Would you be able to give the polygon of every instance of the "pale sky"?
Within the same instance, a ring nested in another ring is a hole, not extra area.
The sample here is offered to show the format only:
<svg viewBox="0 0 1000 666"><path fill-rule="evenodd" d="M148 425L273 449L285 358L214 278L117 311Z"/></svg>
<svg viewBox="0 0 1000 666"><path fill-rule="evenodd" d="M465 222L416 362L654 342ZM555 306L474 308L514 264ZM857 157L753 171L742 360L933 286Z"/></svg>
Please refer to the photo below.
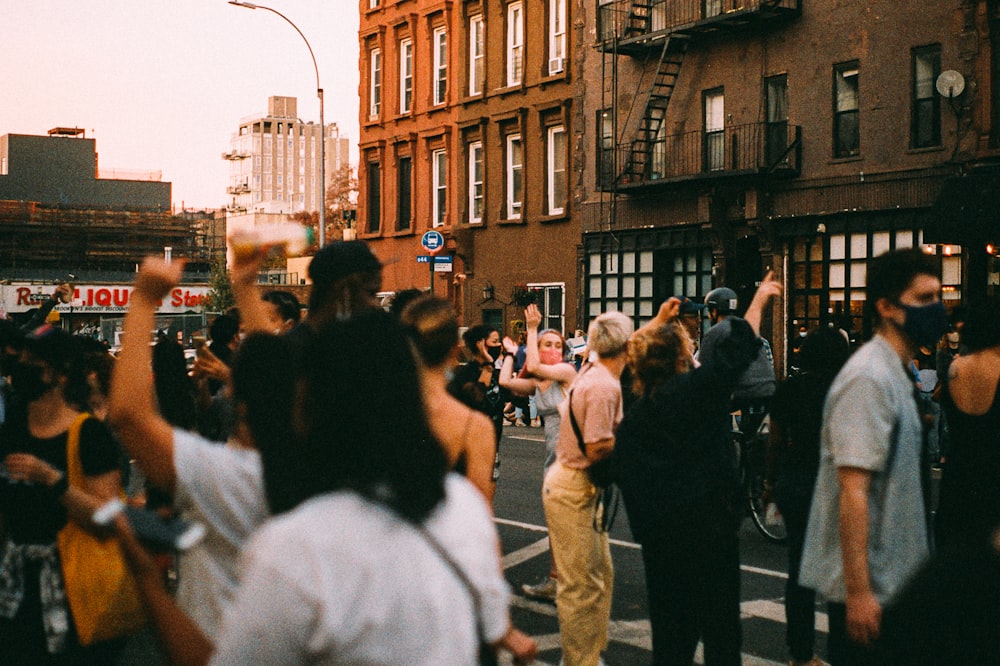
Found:
<svg viewBox="0 0 1000 666"><path fill-rule="evenodd" d="M0 134L45 135L51 127L82 127L96 142L100 168L162 172L162 180L171 182L174 208L219 208L227 202L228 163L221 158L242 117L265 112L269 95L297 96L299 117L306 122L320 120L314 69L305 43L291 26L272 12L234 7L225 0L0 0ZM357 163L358 121L358 0L265 0L259 3L281 12L297 25L313 47L325 96L325 123L337 123L342 135L350 137L352 163Z"/></svg>

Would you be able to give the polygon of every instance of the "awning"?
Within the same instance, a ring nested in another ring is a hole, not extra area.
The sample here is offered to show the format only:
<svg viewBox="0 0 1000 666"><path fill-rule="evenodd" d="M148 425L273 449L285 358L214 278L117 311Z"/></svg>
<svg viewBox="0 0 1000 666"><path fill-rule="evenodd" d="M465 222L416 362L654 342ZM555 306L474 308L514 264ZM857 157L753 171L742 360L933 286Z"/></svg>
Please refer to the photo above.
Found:
<svg viewBox="0 0 1000 666"><path fill-rule="evenodd" d="M980 173L950 178L945 181L932 209L932 213L924 228L924 243L974 245L1000 242L1000 173Z"/></svg>

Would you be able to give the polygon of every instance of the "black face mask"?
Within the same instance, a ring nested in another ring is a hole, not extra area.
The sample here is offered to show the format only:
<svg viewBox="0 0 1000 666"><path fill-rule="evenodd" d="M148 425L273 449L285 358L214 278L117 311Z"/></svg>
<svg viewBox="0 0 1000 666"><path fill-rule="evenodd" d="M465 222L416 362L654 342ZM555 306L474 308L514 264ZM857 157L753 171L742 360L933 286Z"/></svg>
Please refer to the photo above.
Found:
<svg viewBox="0 0 1000 666"><path fill-rule="evenodd" d="M487 346L486 349L489 356L495 361L500 357L502 351L502 347L498 345L499 346L493 347Z"/></svg>
<svg viewBox="0 0 1000 666"><path fill-rule="evenodd" d="M32 402L38 399L51 389L53 385L45 381L43 377L46 367L18 362L11 369L11 384L15 394L26 402Z"/></svg>

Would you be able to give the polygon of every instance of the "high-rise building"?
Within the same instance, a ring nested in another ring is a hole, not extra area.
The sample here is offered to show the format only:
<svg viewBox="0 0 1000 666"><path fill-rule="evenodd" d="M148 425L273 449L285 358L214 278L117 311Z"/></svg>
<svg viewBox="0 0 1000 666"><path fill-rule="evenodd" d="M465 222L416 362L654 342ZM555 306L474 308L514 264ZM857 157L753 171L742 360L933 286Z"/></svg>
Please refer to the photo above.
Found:
<svg viewBox="0 0 1000 666"><path fill-rule="evenodd" d="M320 210L322 192L328 187L337 169L349 165L349 138L341 136L336 123L328 123L326 129L326 188L319 188L320 130L318 124L302 121L297 114L297 101L295 97L273 96L268 98L268 112L264 115L254 115L241 120L238 131L231 137L230 150L221 156L230 162L227 210L231 213L291 213Z"/></svg>

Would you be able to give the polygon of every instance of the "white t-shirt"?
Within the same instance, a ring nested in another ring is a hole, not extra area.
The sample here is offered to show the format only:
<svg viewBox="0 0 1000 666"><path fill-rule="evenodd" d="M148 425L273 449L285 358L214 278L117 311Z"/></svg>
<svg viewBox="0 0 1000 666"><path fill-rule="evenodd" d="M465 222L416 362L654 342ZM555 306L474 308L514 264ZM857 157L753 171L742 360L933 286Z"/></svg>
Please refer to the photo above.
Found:
<svg viewBox="0 0 1000 666"><path fill-rule="evenodd" d="M476 663L478 638L473 600L466 587L417 530L389 510L352 492L340 491L316 497L287 514L274 518L254 534L244 551L240 566L241 582L232 603L227 609L212 664L362 664L455 665ZM484 635L491 643L503 637L508 628L508 589L498 562L498 538L483 496L464 478L451 473L446 480L446 497L424 524L479 591Z"/></svg>
<svg viewBox="0 0 1000 666"><path fill-rule="evenodd" d="M237 585L237 562L244 543L250 535L269 515L263 485L260 457L256 450L214 443L188 431L174 429L174 465L176 473L175 506L186 518L201 522L207 527L205 539L180 556L177 600L182 609L194 620L210 639L216 635L224 609Z"/></svg>

